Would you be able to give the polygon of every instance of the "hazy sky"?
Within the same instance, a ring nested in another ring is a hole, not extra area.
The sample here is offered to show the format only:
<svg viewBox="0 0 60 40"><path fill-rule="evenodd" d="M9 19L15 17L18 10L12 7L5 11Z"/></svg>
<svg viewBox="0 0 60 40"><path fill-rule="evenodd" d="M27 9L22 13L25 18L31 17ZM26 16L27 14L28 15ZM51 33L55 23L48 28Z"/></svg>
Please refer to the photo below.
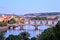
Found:
<svg viewBox="0 0 60 40"><path fill-rule="evenodd" d="M0 0L0 13L4 13L2 14L6 13L9 14L7 13L12 13L16 14L21 15L28 13L33 13L46 12L60 12L60 0Z"/></svg>

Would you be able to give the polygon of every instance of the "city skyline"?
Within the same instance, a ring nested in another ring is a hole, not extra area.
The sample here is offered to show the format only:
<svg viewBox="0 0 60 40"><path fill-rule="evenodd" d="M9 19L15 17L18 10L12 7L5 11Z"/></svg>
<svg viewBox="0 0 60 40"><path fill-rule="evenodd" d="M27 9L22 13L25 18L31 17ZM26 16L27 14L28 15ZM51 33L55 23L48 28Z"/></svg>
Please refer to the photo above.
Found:
<svg viewBox="0 0 60 40"><path fill-rule="evenodd" d="M60 12L60 7L59 9L60 5L59 7L60 2L59 4L60 1L58 0L0 0L0 15L2 12L2 14L6 13L7 14L13 13L18 15L22 15L30 13L35 13L48 12Z"/></svg>

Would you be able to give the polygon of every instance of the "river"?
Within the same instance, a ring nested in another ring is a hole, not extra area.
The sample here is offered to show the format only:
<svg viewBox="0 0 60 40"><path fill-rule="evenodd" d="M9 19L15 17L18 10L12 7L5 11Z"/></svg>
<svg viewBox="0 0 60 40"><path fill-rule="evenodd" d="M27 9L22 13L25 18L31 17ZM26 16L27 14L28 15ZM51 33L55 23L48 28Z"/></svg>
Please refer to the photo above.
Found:
<svg viewBox="0 0 60 40"><path fill-rule="evenodd" d="M36 37L36 33L35 28L36 27L32 26L27 25L27 26L22 27L25 29L23 30L29 33L31 37ZM4 36L4 37L8 38L7 37L12 34L13 35L17 35L21 33L20 26L19 26L14 29L16 30L7 30L7 31ZM38 34L41 34L45 29L50 28L50 26L38 26L39 31ZM43 20L43 24L46 24L45 20L44 22ZM52 22L48 22L48 24L52 24ZM57 24L57 22L54 22L54 24ZM38 24L40 23L38 22L37 22ZM32 23L33 25L33 22Z"/></svg>

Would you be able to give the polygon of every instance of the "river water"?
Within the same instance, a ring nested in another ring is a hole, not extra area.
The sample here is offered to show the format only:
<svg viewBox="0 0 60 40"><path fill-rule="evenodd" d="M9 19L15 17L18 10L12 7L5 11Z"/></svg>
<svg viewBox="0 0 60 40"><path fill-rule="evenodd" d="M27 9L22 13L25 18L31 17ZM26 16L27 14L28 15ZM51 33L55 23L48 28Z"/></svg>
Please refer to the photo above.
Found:
<svg viewBox="0 0 60 40"><path fill-rule="evenodd" d="M25 29L23 30L29 33L31 37L36 37L36 33L35 28L36 27L32 26L27 25L27 26L22 27ZM7 37L12 34L13 35L17 35L21 33L20 26L19 26L14 29L16 30L7 30L7 31L4 36L5 37ZM50 26L38 26L39 32L38 34L41 34L45 29L50 28ZM48 24L52 24L53 23L49 21ZM44 22L43 20L43 24L46 24L45 20ZM57 22L54 22L54 24L57 24ZM39 24L39 22L36 23ZM33 22L32 23L33 25Z"/></svg>

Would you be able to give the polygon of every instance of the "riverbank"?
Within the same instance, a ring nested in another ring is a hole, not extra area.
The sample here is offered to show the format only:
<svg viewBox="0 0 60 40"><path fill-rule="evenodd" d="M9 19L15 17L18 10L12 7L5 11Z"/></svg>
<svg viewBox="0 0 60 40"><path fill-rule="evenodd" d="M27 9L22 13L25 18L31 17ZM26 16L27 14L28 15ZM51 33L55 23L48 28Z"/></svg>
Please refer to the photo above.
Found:
<svg viewBox="0 0 60 40"><path fill-rule="evenodd" d="M3 26L5 27L0 27L0 33L4 31L8 30L8 26Z"/></svg>

